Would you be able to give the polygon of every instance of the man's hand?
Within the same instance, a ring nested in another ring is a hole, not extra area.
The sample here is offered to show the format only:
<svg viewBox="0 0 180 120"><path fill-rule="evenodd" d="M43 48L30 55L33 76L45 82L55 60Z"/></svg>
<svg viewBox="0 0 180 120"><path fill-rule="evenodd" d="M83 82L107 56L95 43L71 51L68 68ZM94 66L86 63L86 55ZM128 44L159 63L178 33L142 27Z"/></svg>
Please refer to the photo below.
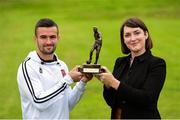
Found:
<svg viewBox="0 0 180 120"><path fill-rule="evenodd" d="M75 83L76 82L77 82L81 80L83 76L83 74L82 73L78 71L79 66L75 66L69 73L69 74Z"/></svg>
<svg viewBox="0 0 180 120"><path fill-rule="evenodd" d="M83 76L81 80L86 83L92 79L93 75L91 74L83 74Z"/></svg>

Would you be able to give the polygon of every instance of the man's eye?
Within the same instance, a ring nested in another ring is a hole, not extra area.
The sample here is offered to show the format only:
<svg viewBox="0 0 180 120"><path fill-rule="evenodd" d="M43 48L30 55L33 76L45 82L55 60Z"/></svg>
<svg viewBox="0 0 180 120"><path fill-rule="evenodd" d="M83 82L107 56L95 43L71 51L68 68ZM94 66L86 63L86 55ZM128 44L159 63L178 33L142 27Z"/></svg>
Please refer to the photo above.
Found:
<svg viewBox="0 0 180 120"><path fill-rule="evenodd" d="M46 39L48 37L43 35L39 37L42 39Z"/></svg>
<svg viewBox="0 0 180 120"><path fill-rule="evenodd" d="M54 35L49 37L51 38L49 39L55 39L57 37Z"/></svg>

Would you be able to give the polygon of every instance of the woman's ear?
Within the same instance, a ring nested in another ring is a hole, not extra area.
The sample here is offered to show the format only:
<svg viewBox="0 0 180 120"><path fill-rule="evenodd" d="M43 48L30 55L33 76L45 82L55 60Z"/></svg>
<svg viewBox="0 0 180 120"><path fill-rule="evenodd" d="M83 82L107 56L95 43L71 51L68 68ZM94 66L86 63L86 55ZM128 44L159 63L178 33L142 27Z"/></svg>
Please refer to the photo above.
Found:
<svg viewBox="0 0 180 120"><path fill-rule="evenodd" d="M145 31L145 38L147 39L149 35L147 31Z"/></svg>

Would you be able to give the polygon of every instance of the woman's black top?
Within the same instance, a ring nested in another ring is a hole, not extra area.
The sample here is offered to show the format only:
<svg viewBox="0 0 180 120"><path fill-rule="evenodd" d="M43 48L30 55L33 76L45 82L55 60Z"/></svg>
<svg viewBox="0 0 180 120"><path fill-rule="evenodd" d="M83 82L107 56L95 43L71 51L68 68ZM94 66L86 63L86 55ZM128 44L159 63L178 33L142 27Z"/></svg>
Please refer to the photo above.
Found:
<svg viewBox="0 0 180 120"><path fill-rule="evenodd" d="M158 57L153 56L150 51L146 51L145 53L137 57L135 57L133 62L131 66L130 65L130 61L131 55L124 57L117 58L116 62L115 63L113 73L114 77L120 81L120 86L119 84L118 90L116 90L112 88L108 88L104 87L103 95L106 102L112 109L112 113L116 108L121 108L122 110L121 119L125 118L126 119L131 118L135 119L142 118L150 119L155 118L160 118L160 116L159 112L157 108L157 104L159 96L165 80L166 74L166 64L164 60ZM113 118L113 113L110 117Z"/></svg>

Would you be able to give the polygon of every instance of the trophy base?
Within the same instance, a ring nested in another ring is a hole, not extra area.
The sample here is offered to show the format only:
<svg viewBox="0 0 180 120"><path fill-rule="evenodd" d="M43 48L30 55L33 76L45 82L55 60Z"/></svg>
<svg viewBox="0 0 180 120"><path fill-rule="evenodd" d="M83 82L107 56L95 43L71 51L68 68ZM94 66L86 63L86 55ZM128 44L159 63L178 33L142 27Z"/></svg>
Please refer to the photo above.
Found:
<svg viewBox="0 0 180 120"><path fill-rule="evenodd" d="M79 70L80 72L85 73L97 74L101 73L101 65L97 64L85 64L83 65L79 68Z"/></svg>

